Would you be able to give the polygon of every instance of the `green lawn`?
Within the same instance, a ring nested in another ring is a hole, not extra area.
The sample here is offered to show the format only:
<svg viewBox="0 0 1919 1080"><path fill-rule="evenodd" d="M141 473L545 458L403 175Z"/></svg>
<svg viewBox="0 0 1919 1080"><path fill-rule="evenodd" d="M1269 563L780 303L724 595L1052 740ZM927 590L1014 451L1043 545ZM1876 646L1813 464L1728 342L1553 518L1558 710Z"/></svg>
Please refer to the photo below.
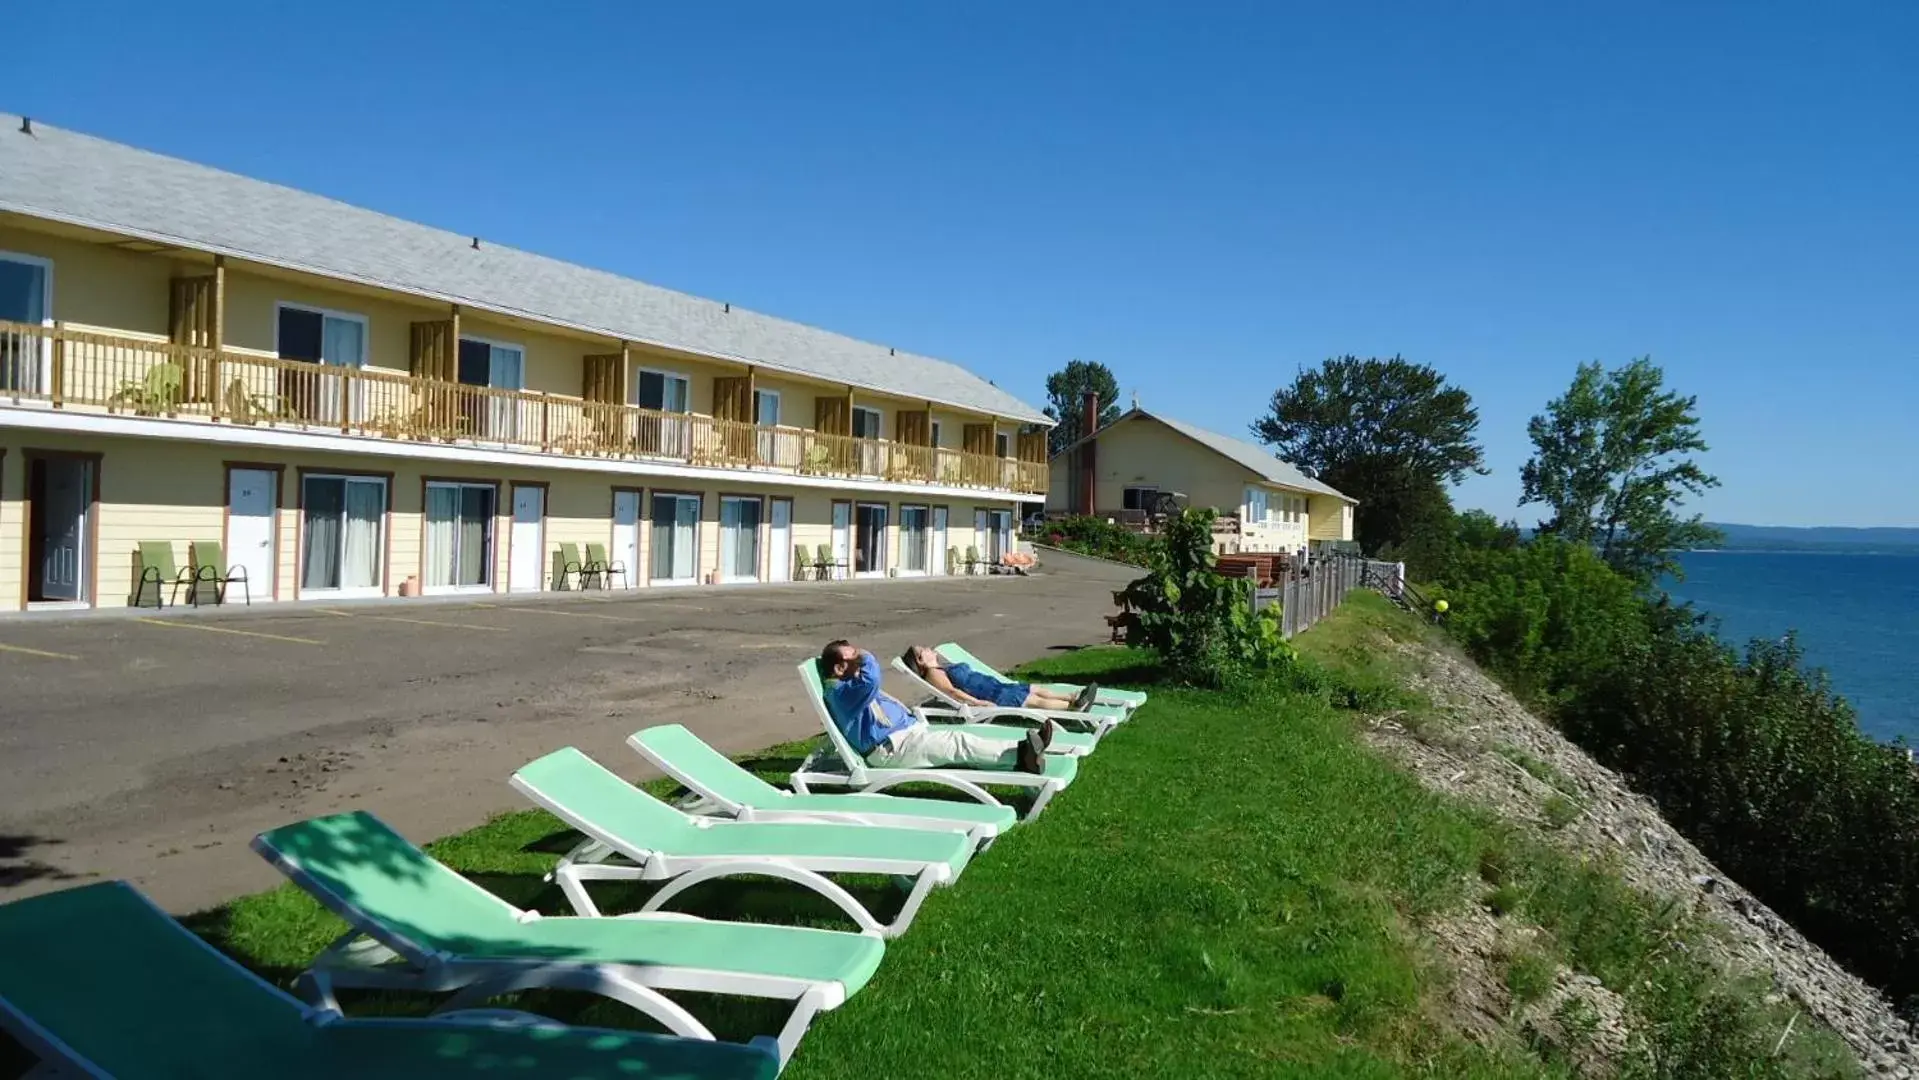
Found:
<svg viewBox="0 0 1919 1080"><path fill-rule="evenodd" d="M1420 941L1422 920L1477 904L1546 927L1538 949L1510 960L1506 977L1516 999L1539 993L1558 961L1598 975L1644 1010L1657 1063L1639 1074L1677 1077L1846 1075L1820 1036L1795 1035L1781 1058L1768 1056L1783 1019L1750 1006L1751 993L1718 987L1672 946L1689 931L1653 905L1623 892L1601 868L1575 866L1435 797L1358 744L1350 706L1404 698L1375 644L1381 633L1414 634L1385 605L1366 596L1302 640L1329 673L1330 687L1309 693L1273 685L1242 692L1199 692L1152 685L1152 702L1110 737L1036 823L1017 827L971 865L958 885L935 894L862 993L817 1021L788 1070L797 1080L911 1076L1530 1077L1571 1075L1558 1050L1514 1036L1489 1048L1465 1043L1447 1017L1448 973ZM539 878L572 839L546 814L529 810L432 845L437 856L519 904L559 914L565 901ZM342 926L304 897L285 889L237 901L192 922L216 943L277 980L289 980ZM832 914L769 882L759 886L715 884L688 895L683 908L702 914L833 924ZM1152 673L1139 654L1101 648L1055 657L1028 670L1054 678L1148 684ZM701 999L688 1005L727 1037L775 1030L778 1010ZM589 1023L626 1024L632 1015L604 1003L547 995L520 1003ZM780 781L805 747L796 744L755 755L752 765ZM357 1004L373 1011L417 1011L419 1002L386 996Z"/></svg>

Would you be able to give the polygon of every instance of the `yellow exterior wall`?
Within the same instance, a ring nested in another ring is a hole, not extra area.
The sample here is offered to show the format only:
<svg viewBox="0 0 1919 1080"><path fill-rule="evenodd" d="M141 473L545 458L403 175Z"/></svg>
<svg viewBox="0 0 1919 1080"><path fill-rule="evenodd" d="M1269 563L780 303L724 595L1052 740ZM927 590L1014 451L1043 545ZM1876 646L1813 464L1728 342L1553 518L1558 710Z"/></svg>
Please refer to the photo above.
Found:
<svg viewBox="0 0 1919 1080"><path fill-rule="evenodd" d="M462 314L460 327L462 337L485 339L522 348L525 356L524 390L575 399L581 396L584 355L617 351L617 347L608 342L596 347L585 341L556 335L539 333L477 316Z"/></svg>
<svg viewBox="0 0 1919 1080"><path fill-rule="evenodd" d="M1309 535L1311 539L1330 541L1350 541L1354 539L1352 504L1330 496L1315 495L1310 498L1310 513Z"/></svg>
<svg viewBox="0 0 1919 1080"><path fill-rule="evenodd" d="M53 319L80 328L165 336L169 330L170 280L178 273L208 273L206 266L186 271L172 259L148 254L139 254L88 242L0 225L0 250L52 259Z"/></svg>
<svg viewBox="0 0 1919 1080"><path fill-rule="evenodd" d="M1098 437L1095 464L1095 504L1100 512L1118 511L1123 505L1123 489L1132 486L1157 486L1160 490L1184 493L1193 507L1210 507L1232 513L1243 503L1243 488L1255 478L1252 473L1198 443L1150 419L1138 418L1110 429ZM1056 483L1054 487L1064 499L1065 483ZM1068 459L1061 457L1055 466Z"/></svg>
<svg viewBox="0 0 1919 1080"><path fill-rule="evenodd" d="M230 269L227 275L225 337L228 347L268 356L277 354L277 325L279 305L283 303L359 316L367 320L366 367L405 374L409 372L412 322L447 318L448 308L326 288L324 286Z"/></svg>
<svg viewBox="0 0 1919 1080"><path fill-rule="evenodd" d="M24 488L24 466L22 456L17 448L0 452L0 612L19 610L24 579L23 563L26 557L22 541L25 527L23 494Z"/></svg>

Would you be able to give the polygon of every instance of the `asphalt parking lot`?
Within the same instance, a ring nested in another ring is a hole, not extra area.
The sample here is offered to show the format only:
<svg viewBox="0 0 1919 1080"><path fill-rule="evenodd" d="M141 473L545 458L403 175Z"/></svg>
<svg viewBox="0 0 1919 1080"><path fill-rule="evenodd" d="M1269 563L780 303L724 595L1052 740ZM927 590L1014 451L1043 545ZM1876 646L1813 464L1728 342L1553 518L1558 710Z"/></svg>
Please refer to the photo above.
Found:
<svg viewBox="0 0 1919 1080"><path fill-rule="evenodd" d="M889 656L910 644L958 640L998 664L1101 640L1111 591L1134 574L1124 567L1062 558L1035 577L842 582L504 597L490 595L333 605L0 620L0 900L102 877L127 878L177 912L203 907L278 880L245 844L260 829L354 805L374 810L415 839L429 839L521 805L504 780L518 764L563 745L576 745L630 776L645 775L624 737L644 725L682 722L722 749L735 753L812 733L818 722L799 694L794 665L839 635Z"/></svg>

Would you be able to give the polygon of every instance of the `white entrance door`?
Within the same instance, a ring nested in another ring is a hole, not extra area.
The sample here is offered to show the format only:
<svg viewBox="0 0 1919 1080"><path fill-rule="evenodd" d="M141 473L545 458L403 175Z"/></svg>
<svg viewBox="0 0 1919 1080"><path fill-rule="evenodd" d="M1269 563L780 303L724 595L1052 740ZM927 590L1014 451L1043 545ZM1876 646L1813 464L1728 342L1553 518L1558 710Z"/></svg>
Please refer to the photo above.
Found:
<svg viewBox="0 0 1919 1080"><path fill-rule="evenodd" d="M775 499L771 501L769 536L768 579L774 582L791 581L795 555L792 536L792 501L787 499Z"/></svg>
<svg viewBox="0 0 1919 1080"><path fill-rule="evenodd" d="M544 552L544 486L515 485L513 489L513 517L511 539L511 565L509 569L509 592L541 591L543 580Z"/></svg>
<svg viewBox="0 0 1919 1080"><path fill-rule="evenodd" d="M851 526L851 504L836 502L832 508L832 555L837 568L834 572L835 576L844 576L850 573Z"/></svg>
<svg viewBox="0 0 1919 1080"><path fill-rule="evenodd" d="M947 573L948 544L948 507L937 506L932 509L932 548L929 572L936 575Z"/></svg>
<svg viewBox="0 0 1919 1080"><path fill-rule="evenodd" d="M270 470L236 468L229 471L229 496L225 555L233 567L243 569L247 583L246 591L253 600L271 600L275 592L275 522L278 474Z"/></svg>
<svg viewBox="0 0 1919 1080"><path fill-rule="evenodd" d="M614 562L623 564L628 572L621 578L624 585L631 588L632 576L640 571L639 553L639 527L640 493L632 490L621 490L614 492L612 552L610 557Z"/></svg>

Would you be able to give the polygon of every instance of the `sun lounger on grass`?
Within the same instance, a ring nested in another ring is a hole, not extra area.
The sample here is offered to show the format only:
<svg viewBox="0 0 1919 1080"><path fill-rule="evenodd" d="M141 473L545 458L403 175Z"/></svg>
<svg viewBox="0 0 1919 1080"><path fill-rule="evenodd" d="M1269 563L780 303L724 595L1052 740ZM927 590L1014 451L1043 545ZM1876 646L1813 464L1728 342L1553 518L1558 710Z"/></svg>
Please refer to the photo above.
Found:
<svg viewBox="0 0 1919 1080"><path fill-rule="evenodd" d="M809 889L836 905L864 931L891 937L905 932L931 888L954 882L978 846L971 834L821 822L738 822L691 816L640 790L570 746L523 766L510 780L514 788L585 835L587 839L564 857L552 875L580 916L600 914L584 883L591 881L667 881L640 910L653 913L681 892L715 878L750 876L781 878ZM893 922L881 923L857 898L824 874L894 875L910 882L908 898Z"/></svg>
<svg viewBox="0 0 1919 1080"><path fill-rule="evenodd" d="M659 725L633 734L627 741L635 750L700 797L689 809L725 815L741 821L834 821L963 832L984 843L1017 822L1016 812L1002 805L934 798L918 798L876 793L828 794L798 794L775 787L723 756L682 725Z"/></svg>
<svg viewBox="0 0 1919 1080"><path fill-rule="evenodd" d="M961 792L984 804L999 805L985 786L1016 787L1030 790L1034 796L1024 820L1034 819L1057 792L1068 786L1077 774L1077 757L1055 753L1045 754L1044 773L1037 774L1018 771L952 768L899 769L869 765L847 742L828 712L816 661L809 659L797 665L806 695L828 739L812 753L791 776L791 784L800 794L810 794L813 786L846 787L872 794L905 783L933 783ZM1004 728L1022 738L1025 731ZM1061 732L1056 739L1072 733Z"/></svg>
<svg viewBox="0 0 1919 1080"><path fill-rule="evenodd" d="M0 907L0 1027L42 1060L33 1074L131 1079L200 1076L398 1080L425 1077L550 1076L589 1080L671 1077L692 1080L769 1080L778 1073L778 1050L770 1038L751 1046L647 1033L575 1028L496 1008L427 1019L346 1019L333 1009L306 1005L247 971L174 921L123 882L105 882L25 899Z"/></svg>
<svg viewBox="0 0 1919 1080"><path fill-rule="evenodd" d="M1012 681L957 644L949 642L936 646L935 651L948 662L969 664L977 670L1004 681ZM1146 703L1148 696L1145 692L1106 687L1101 686L1095 704L1121 706L1130 711ZM1034 683L1035 688L1074 698L1083 690L1083 686L1065 683Z"/></svg>
<svg viewBox="0 0 1919 1080"><path fill-rule="evenodd" d="M256 836L252 848L351 927L296 984L320 1006L337 1010L334 987L456 992L441 1011L457 1010L515 990L545 988L585 991L616 1000L654 1019L674 1035L712 1040L709 1030L661 990L791 1000L795 1008L776 1040L780 1061L788 1060L816 1012L835 1008L867 982L883 956L884 942L875 934L701 920L684 914L648 913L612 918L547 917L520 910L434 860L368 813L349 812L286 826Z"/></svg>
<svg viewBox="0 0 1919 1080"><path fill-rule="evenodd" d="M1125 718L1125 710L1115 706L1095 705L1091 711L1056 710L994 705L970 705L947 693L917 673L904 659L896 657L891 662L893 669L907 678L937 705L921 705L918 711L930 719L943 722L958 721L976 731L975 725L1025 725L1014 729L1015 736L1049 719L1055 721L1061 729L1055 733L1052 752L1084 755L1092 752L1098 740Z"/></svg>

